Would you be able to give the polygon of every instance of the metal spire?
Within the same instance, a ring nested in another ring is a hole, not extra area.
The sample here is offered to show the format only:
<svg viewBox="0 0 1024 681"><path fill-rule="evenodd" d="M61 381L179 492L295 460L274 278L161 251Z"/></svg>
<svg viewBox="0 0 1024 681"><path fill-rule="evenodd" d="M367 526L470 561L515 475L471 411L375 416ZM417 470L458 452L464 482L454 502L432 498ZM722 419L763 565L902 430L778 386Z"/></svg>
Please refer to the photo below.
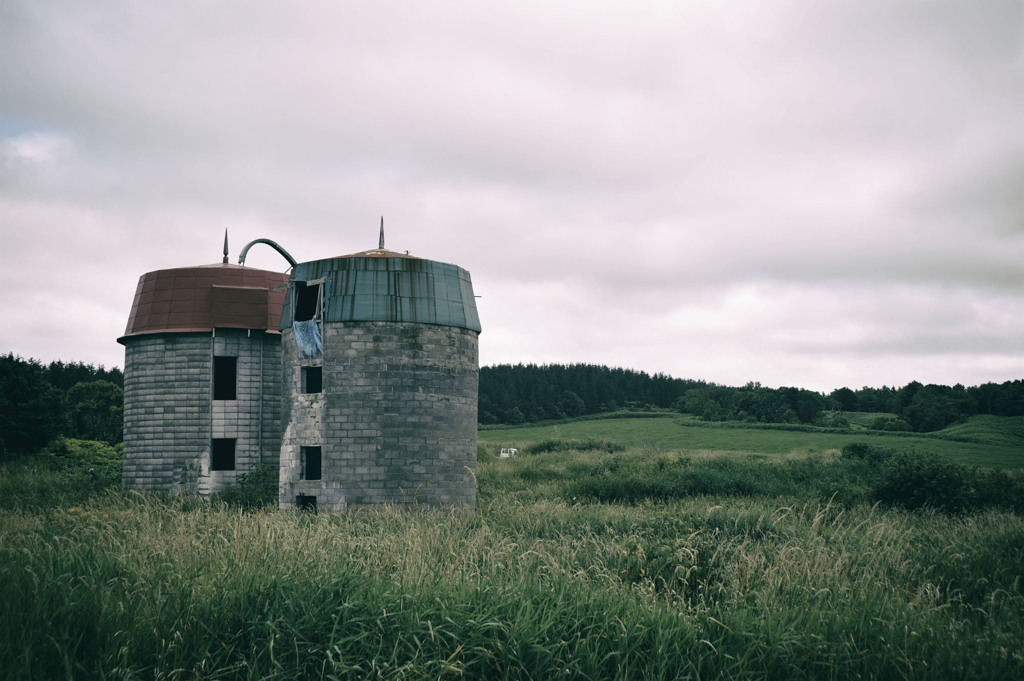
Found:
<svg viewBox="0 0 1024 681"><path fill-rule="evenodd" d="M223 257L222 264L229 264L228 251L228 231L226 227L225 232L223 250Z"/></svg>
<svg viewBox="0 0 1024 681"><path fill-rule="evenodd" d="M385 247L384 234L383 216L381 217L380 228L379 244L378 248L383 251Z"/></svg>

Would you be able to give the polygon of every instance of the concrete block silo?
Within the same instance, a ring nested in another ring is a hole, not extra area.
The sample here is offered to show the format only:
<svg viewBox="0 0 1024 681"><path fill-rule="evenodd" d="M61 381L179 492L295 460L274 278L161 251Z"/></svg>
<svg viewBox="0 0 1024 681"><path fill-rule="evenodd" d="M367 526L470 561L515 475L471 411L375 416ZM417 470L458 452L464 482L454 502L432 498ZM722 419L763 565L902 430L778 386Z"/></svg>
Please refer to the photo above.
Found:
<svg viewBox="0 0 1024 681"><path fill-rule="evenodd" d="M140 276L125 334L117 340L125 346L125 396L123 481L130 488L177 490L203 494L217 491L262 463L278 467L281 438L281 391L280 380L281 340L278 328L288 274L227 264L226 243L224 261L220 264L153 271Z"/></svg>
<svg viewBox="0 0 1024 681"><path fill-rule="evenodd" d="M283 430L280 463L280 506L338 508L389 503L431 507L475 507L479 320L469 273L460 267L383 249L383 230L379 249L297 264L293 269L281 319L283 382Z"/></svg>

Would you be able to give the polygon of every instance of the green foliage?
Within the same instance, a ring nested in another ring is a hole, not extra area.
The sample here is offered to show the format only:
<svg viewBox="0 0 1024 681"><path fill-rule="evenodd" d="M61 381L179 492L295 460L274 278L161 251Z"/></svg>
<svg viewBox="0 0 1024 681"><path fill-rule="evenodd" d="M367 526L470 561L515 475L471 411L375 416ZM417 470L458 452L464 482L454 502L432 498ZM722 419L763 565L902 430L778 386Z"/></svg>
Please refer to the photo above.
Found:
<svg viewBox="0 0 1024 681"><path fill-rule="evenodd" d="M667 409L690 388L705 384L701 381L675 379L663 374L650 375L643 372L581 363L569 365L500 365L480 368L479 387L479 417L482 424L533 422L614 411L620 408L643 409L647 405Z"/></svg>
<svg viewBox="0 0 1024 681"><path fill-rule="evenodd" d="M953 388L931 384L926 386L922 386L913 391L901 414L915 431L924 432L939 430L955 421L973 415L977 410L976 403L963 386L958 385Z"/></svg>
<svg viewBox="0 0 1024 681"><path fill-rule="evenodd" d="M1024 512L1024 481L1001 469L980 469L955 463L937 455L910 450L898 450L877 447L861 442L844 445L841 454L843 460L869 464L857 472L860 478L871 486L871 500L912 510L928 507L952 513L958 513L973 509L998 508Z"/></svg>
<svg viewBox="0 0 1024 681"><path fill-rule="evenodd" d="M590 438L579 440L554 438L534 443L525 448L524 452L530 454L566 451L594 451L615 452L624 450L625 446L611 441L594 438Z"/></svg>
<svg viewBox="0 0 1024 681"><path fill-rule="evenodd" d="M818 420L822 411L827 405L824 397L817 393L801 389L785 387L777 389L766 388L757 383L749 383L740 389L721 386L698 387L688 391L681 402L677 402L677 408L684 413L692 414L705 421L739 421L765 423L812 423Z"/></svg>
<svg viewBox="0 0 1024 681"><path fill-rule="evenodd" d="M863 442L852 442L845 445L841 448L841 458L849 460L857 460L866 461L873 464L878 465L888 459L894 452L894 450L883 448Z"/></svg>
<svg viewBox="0 0 1024 681"><path fill-rule="evenodd" d="M977 415L964 422L951 425L942 431L943 435L965 442L977 442L1018 448L1024 452L1024 416L1006 417L1001 417L986 415Z"/></svg>
<svg viewBox="0 0 1024 681"><path fill-rule="evenodd" d="M86 440L99 440L114 444L122 440L123 396L123 377L119 369L107 370L80 363L68 364L54 362L46 366L33 359L25 360L10 353L0 357L0 457L37 453L57 435Z"/></svg>
<svg viewBox="0 0 1024 681"><path fill-rule="evenodd" d="M1018 514L991 511L954 517L928 511L911 513L858 503L842 505L814 500L811 496L758 498L724 495L632 504L569 503L552 496L505 494L484 499L476 514L403 512L392 508L314 515L238 510L169 495L107 492L70 506L0 510L0 668L11 681L42 678L393 679L482 678L533 679L720 679L905 678L1010 679L1024 677L1019 641L1024 640L1024 524ZM570 476L599 465L618 474L640 467L657 468L659 459L639 449L622 452L556 452L481 466L481 481L530 466ZM664 469L730 470L730 465L800 465L801 457L773 460L721 453L680 457L664 452ZM804 458L810 476L832 460ZM839 467L863 465L863 461L839 459Z"/></svg>
<svg viewBox="0 0 1024 681"><path fill-rule="evenodd" d="M902 418L895 416L880 416L871 421L870 428L875 430L888 431L909 431L913 430L912 426Z"/></svg>
<svg viewBox="0 0 1024 681"><path fill-rule="evenodd" d="M120 469L111 467L96 468L96 459L91 463L58 456L38 455L18 459L0 464L0 510L43 513L59 508L79 507L120 486ZM98 472L96 477L89 472L90 467ZM92 443L104 447L110 447L104 443Z"/></svg>
<svg viewBox="0 0 1024 681"><path fill-rule="evenodd" d="M676 406L680 412L692 414L705 421L723 421L725 417L721 403L715 397L715 388L690 389Z"/></svg>
<svg viewBox="0 0 1024 681"><path fill-rule="evenodd" d="M839 429L849 429L851 426L849 419L841 413L835 412L828 412L823 414L820 420L820 424L824 427Z"/></svg>
<svg viewBox="0 0 1024 681"><path fill-rule="evenodd" d="M1024 467L1024 459L1020 455L1024 442L1015 435L1012 424L1018 418L996 417L994 422L974 420L985 417L972 417L967 424L978 423L968 432L953 426L948 438L943 431L933 434L891 433L846 430L839 431L798 424L749 424L701 422L688 416L654 415L648 417L633 412L630 418L596 418L552 425L479 429L478 436L482 442L498 445L514 440L523 451L532 443L550 439L604 439L632 447L640 447L646 442L658 442L664 449L682 451L717 450L783 454L794 452L838 450L848 443L867 440L877 447L899 449L917 449L930 451L962 464L1019 469ZM970 437L961 437L961 433L969 433Z"/></svg>
<svg viewBox="0 0 1024 681"><path fill-rule="evenodd" d="M247 473L239 475L235 484L229 485L215 495L214 500L235 508L239 508L246 511L251 511L264 508L276 508L278 504L278 493L279 469L266 464L262 464L255 469Z"/></svg>
<svg viewBox="0 0 1024 681"><path fill-rule="evenodd" d="M61 392L46 380L43 366L37 360L24 360L11 354L0 356L0 457L14 457L20 454L34 454L61 431L64 424L62 407L63 397Z"/></svg>
<svg viewBox="0 0 1024 681"><path fill-rule="evenodd" d="M844 504L865 503L868 499L868 488L853 469L842 465L824 464L812 459L788 459L781 461L768 461L756 458L717 458L701 460L663 456L649 462L627 456L623 461L605 461L583 474L577 474L564 480L564 495L606 503L637 503L686 499L696 497L777 498L785 499L810 498L826 501L838 495Z"/></svg>
<svg viewBox="0 0 1024 681"><path fill-rule="evenodd" d="M973 508L992 508L1024 513L1024 481L1010 472L999 469L984 469L972 471L971 480L973 496L971 500Z"/></svg>
<svg viewBox="0 0 1024 681"><path fill-rule="evenodd" d="M123 444L111 445L105 442L69 438L59 436L46 446L42 453L50 459L53 466L70 472L85 473L94 472L96 477L105 484L120 484L123 458Z"/></svg>
<svg viewBox="0 0 1024 681"><path fill-rule="evenodd" d="M66 398L67 412L70 423L69 434L80 439L100 440L113 444L120 442L123 437L123 412L124 399L122 387L106 381L79 382L68 390Z"/></svg>
<svg viewBox="0 0 1024 681"><path fill-rule="evenodd" d="M569 365L503 365L481 368L479 406L480 424L517 424L611 412L622 406L632 410L670 408L710 422L731 421L767 423L823 423L836 428L847 428L839 417L822 417L823 412L871 412L891 414L892 418L871 425L879 430L933 432L978 413L1005 416L1024 416L1024 380L972 387L927 385L914 381L901 388L840 388L826 395L794 387L768 388L752 382L740 387L720 386L703 381L675 379L667 376L584 364Z"/></svg>
<svg viewBox="0 0 1024 681"><path fill-rule="evenodd" d="M970 485L967 469L936 456L912 451L893 453L881 463L881 482L875 487L874 496L880 502L912 509L932 507L951 512L963 511L970 503Z"/></svg>
<svg viewBox="0 0 1024 681"><path fill-rule="evenodd" d="M478 464L492 462L496 457L493 448L482 442L478 442L477 447L477 460Z"/></svg>
<svg viewBox="0 0 1024 681"><path fill-rule="evenodd" d="M54 361L43 367L45 377L47 381L65 393L77 384L98 381L110 382L123 390L124 384L123 372L119 368L114 367L108 370L102 365L97 366L80 362L66 362Z"/></svg>

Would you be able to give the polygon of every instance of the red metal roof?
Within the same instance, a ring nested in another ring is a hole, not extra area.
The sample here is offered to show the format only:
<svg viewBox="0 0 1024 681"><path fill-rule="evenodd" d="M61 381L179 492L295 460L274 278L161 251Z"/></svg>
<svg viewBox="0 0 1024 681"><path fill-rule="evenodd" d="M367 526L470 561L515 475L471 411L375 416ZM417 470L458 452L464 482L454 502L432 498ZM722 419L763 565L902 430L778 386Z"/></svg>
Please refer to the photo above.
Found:
<svg viewBox="0 0 1024 681"><path fill-rule="evenodd" d="M245 267L226 263L153 271L140 277L125 333L118 341L123 343L125 338L146 334L170 332L203 332L218 328L234 328L255 329L277 333L289 274Z"/></svg>

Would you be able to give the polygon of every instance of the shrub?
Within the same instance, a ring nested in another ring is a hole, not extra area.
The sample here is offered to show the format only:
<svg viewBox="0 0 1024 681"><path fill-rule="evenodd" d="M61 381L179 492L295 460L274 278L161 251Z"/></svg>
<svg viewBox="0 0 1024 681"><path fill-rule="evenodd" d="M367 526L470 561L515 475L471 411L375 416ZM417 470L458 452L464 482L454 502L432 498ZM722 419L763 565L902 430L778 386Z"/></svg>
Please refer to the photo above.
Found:
<svg viewBox="0 0 1024 681"><path fill-rule="evenodd" d="M880 430L893 432L902 431L909 431L913 430L910 424L905 420L901 418L892 416L880 416L873 420L870 427L875 430Z"/></svg>
<svg viewBox="0 0 1024 681"><path fill-rule="evenodd" d="M840 415L835 415L826 424L828 427L846 429L850 427L850 423L848 419L844 416Z"/></svg>
<svg viewBox="0 0 1024 681"><path fill-rule="evenodd" d="M477 463L484 463L492 461L496 458L493 452L486 444L481 442L478 442L477 447Z"/></svg>
<svg viewBox="0 0 1024 681"><path fill-rule="evenodd" d="M525 448L525 453L534 454L564 451L601 451L612 453L624 451L625 447L615 442L593 438L583 440L569 439L550 439L535 443Z"/></svg>
<svg viewBox="0 0 1024 681"><path fill-rule="evenodd" d="M1017 479L1007 471L996 469L991 469L975 473L973 484L973 504L980 508L986 507L1001 508L1019 513L1024 512L1024 481Z"/></svg>
<svg viewBox="0 0 1024 681"><path fill-rule="evenodd" d="M106 484L120 483L123 454L123 444L111 445L105 442L86 440L81 440L59 436L48 444L43 452L57 469L72 473L84 473L95 472L95 479Z"/></svg>
<svg viewBox="0 0 1024 681"><path fill-rule="evenodd" d="M893 450L881 448L861 442L854 442L843 446L841 450L841 458L847 460L859 460L874 464L879 464L883 462L893 455Z"/></svg>
<svg viewBox="0 0 1024 681"><path fill-rule="evenodd" d="M891 454L882 465L882 480L873 492L877 501L910 509L915 509L927 506L954 512L963 511L971 502L971 470L937 456L910 451Z"/></svg>
<svg viewBox="0 0 1024 681"><path fill-rule="evenodd" d="M277 469L266 464L262 464L249 473L239 475L236 483L228 486L223 490L215 495L215 499L228 505L246 510L254 510L269 506L274 508L278 503L278 484L279 474Z"/></svg>

